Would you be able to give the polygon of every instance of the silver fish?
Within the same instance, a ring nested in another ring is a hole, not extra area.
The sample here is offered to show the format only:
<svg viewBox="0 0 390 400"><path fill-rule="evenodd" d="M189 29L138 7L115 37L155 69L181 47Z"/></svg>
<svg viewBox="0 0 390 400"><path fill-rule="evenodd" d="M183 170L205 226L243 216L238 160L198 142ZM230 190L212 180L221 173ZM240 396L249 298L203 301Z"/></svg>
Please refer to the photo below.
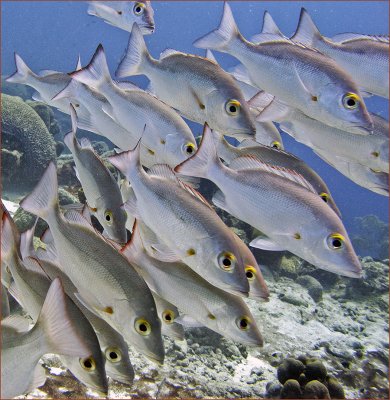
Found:
<svg viewBox="0 0 390 400"><path fill-rule="evenodd" d="M169 49L162 53L159 60L152 58L148 51L143 37L138 27L134 25L129 41L127 50L116 72L116 76L120 77L145 74L150 80L152 92L156 94L158 98L177 110L185 117L193 121L203 124L207 121L214 129L222 131L227 135L236 136L247 136L254 135L255 130L253 117L238 86L232 77L217 64L206 58L184 53Z"/></svg>
<svg viewBox="0 0 390 400"><path fill-rule="evenodd" d="M34 213L47 221L54 241L61 267L78 289L78 298L84 305L122 334L127 342L135 347L145 355L158 362L162 362L164 358L164 350L161 335L161 325L158 319L153 298L146 284L125 258L100 235L93 228L77 211L73 213L74 222L66 221L59 211L57 196L57 178L55 165L50 163L40 181L32 193L22 200L20 204L25 210Z"/></svg>
<svg viewBox="0 0 390 400"><path fill-rule="evenodd" d="M80 145L75 136L77 128L77 116L73 106L71 106L72 130L64 136L64 142L71 151L76 167L78 177L82 185L88 205L93 211L95 215L104 229L107 236L112 239L120 243L126 243L127 239L127 234L125 226L126 222L126 213L121 207L123 203L121 193L116 180L100 158L95 152L90 142L86 139L82 139L82 144Z"/></svg>
<svg viewBox="0 0 390 400"><path fill-rule="evenodd" d="M334 201L329 189L326 184L319 175L302 160L290 153L258 144L244 147L235 147L231 145L220 135L214 135L214 139L217 147L218 156L222 158L228 165L235 159L239 157L251 155L268 164L296 171L306 179L313 187L321 198L335 211L338 216L341 216L340 211Z"/></svg>
<svg viewBox="0 0 390 400"><path fill-rule="evenodd" d="M212 208L199 198L200 195L190 188L183 186L169 167L165 165L154 166L147 175L139 163L139 144L135 150L125 152L109 158L110 162L122 172L129 181L134 192L134 196L128 200L125 206L130 214L142 220L169 249L161 248L161 242L151 247L157 252L172 254L173 260L181 260L188 265L209 282L224 290L241 295L248 294L249 286L245 276L244 265L241 255L231 231L222 221Z"/></svg>
<svg viewBox="0 0 390 400"><path fill-rule="evenodd" d="M358 85L364 90L370 93L389 98L389 40L388 36L376 36L353 34L342 34L330 39L322 36L317 27L306 10L302 7L298 26L294 35L291 39L315 48L334 59L339 65L347 71Z"/></svg>
<svg viewBox="0 0 390 400"><path fill-rule="evenodd" d="M89 65L81 70L71 73L73 78L96 89L107 98L109 104L103 106L103 110L127 130L128 130L137 142L142 137L141 143L146 147L151 155L159 155L157 162L163 162L173 166L186 159L194 153L197 147L196 142L189 127L179 115L170 107L148 93L141 90L123 90L111 80L103 47L99 45Z"/></svg>
<svg viewBox="0 0 390 400"><path fill-rule="evenodd" d="M194 42L195 47L215 49L233 55L247 68L251 81L255 83L257 87L270 93L290 105L299 109L307 115L325 123L356 134L367 135L372 131L372 121L368 113L364 102L355 83L350 77L335 61L315 50L277 36L265 35L264 42L256 45L245 40L240 33L235 22L229 5L225 2L223 15L219 28Z"/></svg>
<svg viewBox="0 0 390 400"><path fill-rule="evenodd" d="M251 242L251 246L269 250L288 250L318 267L342 275L356 278L361 276L361 266L341 221L331 208L327 206L305 179L295 172L266 164L253 157L241 157L234 160L228 168L222 164L217 155L211 130L206 125L201 145L196 155L176 168L177 172L210 179L221 189L213 197L214 204L263 232L269 239L260 237ZM280 221L279 225L274 223Z"/></svg>
<svg viewBox="0 0 390 400"><path fill-rule="evenodd" d="M1 319L3 319L9 316L10 314L10 308L8 296L8 291L2 284L0 289L1 291Z"/></svg>
<svg viewBox="0 0 390 400"><path fill-rule="evenodd" d="M27 332L20 333L6 325L7 320L2 321L1 378L1 398L10 398L24 394L44 384L46 378L44 369L38 364L39 358L48 353L61 354L76 357L88 357L89 349L84 343L75 329L73 323L68 314L65 303L65 296L59 279L55 279L52 283L48 292L37 322L33 328Z"/></svg>
<svg viewBox="0 0 390 400"><path fill-rule="evenodd" d="M137 268L153 291L176 306L182 312L189 315L203 325L235 341L254 346L262 346L263 339L250 312L243 299L235 296L215 287L206 281L183 263L163 262L152 257L148 254L143 245L144 238L147 234L148 228L142 223L139 230L136 223L131 240L122 251Z"/></svg>
<svg viewBox="0 0 390 400"><path fill-rule="evenodd" d="M51 282L49 278L44 272L39 262L35 258L27 257L22 261L19 256L19 248L18 238L14 237L12 233L11 220L6 216L3 220L1 245L2 255L7 261L13 275L14 281L9 290L35 322L38 318L39 314L50 286ZM87 386L92 388L98 392L107 394L108 387L104 365L104 360L101 353L99 343L95 333L91 325L79 309L67 295L65 298L67 310L77 332L83 339L89 351L88 357L83 358L68 356L62 356L61 358L65 366L71 371L74 376Z"/></svg>
<svg viewBox="0 0 390 400"><path fill-rule="evenodd" d="M152 34L155 29L154 16L154 11L151 5L151 1L92 1L88 2L89 5L88 10L88 14L101 18L107 23L123 30L131 32L134 22L138 25L144 35Z"/></svg>

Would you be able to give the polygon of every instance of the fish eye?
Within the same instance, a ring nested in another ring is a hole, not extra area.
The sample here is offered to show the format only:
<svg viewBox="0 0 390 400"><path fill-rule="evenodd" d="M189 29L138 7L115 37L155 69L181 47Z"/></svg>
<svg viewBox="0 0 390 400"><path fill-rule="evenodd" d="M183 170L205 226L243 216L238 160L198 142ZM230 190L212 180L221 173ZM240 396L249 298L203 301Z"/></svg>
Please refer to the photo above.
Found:
<svg viewBox="0 0 390 400"><path fill-rule="evenodd" d="M250 318L246 316L241 316L243 317L238 318L236 322L237 325L239 329L245 331L249 329L251 322Z"/></svg>
<svg viewBox="0 0 390 400"><path fill-rule="evenodd" d="M279 141L274 141L271 143L271 147L277 149L281 149L281 145Z"/></svg>
<svg viewBox="0 0 390 400"><path fill-rule="evenodd" d="M327 241L328 247L333 250L338 250L343 248L345 240L344 236L340 234L336 233L332 233L332 234L328 236Z"/></svg>
<svg viewBox="0 0 390 400"><path fill-rule="evenodd" d="M107 360L113 363L119 362L122 358L121 351L117 348L111 347L113 348L107 348L105 351L105 356Z"/></svg>
<svg viewBox="0 0 390 400"><path fill-rule="evenodd" d="M195 146L192 142L188 142L188 143L184 145L184 151L187 155L191 155L190 156L194 154L195 150Z"/></svg>
<svg viewBox="0 0 390 400"><path fill-rule="evenodd" d="M238 100L232 99L227 102L225 106L225 109L228 114L232 116L235 116L239 114L241 106L240 102Z"/></svg>
<svg viewBox="0 0 390 400"><path fill-rule="evenodd" d="M224 252L219 255L218 259L218 263L221 269L227 272L231 272L234 268L236 263L236 258L233 253L228 252Z"/></svg>
<svg viewBox="0 0 390 400"><path fill-rule="evenodd" d="M149 323L149 322L142 318L135 320L135 328L137 332L138 333L143 336L145 336L150 335L151 331L151 326Z"/></svg>
<svg viewBox="0 0 390 400"><path fill-rule="evenodd" d="M256 272L255 268L251 266L247 266L245 269L245 273L248 280L249 281L254 281L256 276Z"/></svg>
<svg viewBox="0 0 390 400"><path fill-rule="evenodd" d="M80 364L85 371L91 372L95 370L96 368L96 363L94 358L92 357L88 357L86 358L80 359Z"/></svg>
<svg viewBox="0 0 390 400"><path fill-rule="evenodd" d="M144 13L145 5L142 3L136 3L133 9L134 14L138 16L142 15Z"/></svg>
<svg viewBox="0 0 390 400"><path fill-rule="evenodd" d="M328 203L329 199L329 194L328 194L324 192L323 191L320 195L320 196L325 203Z"/></svg>
<svg viewBox="0 0 390 400"><path fill-rule="evenodd" d="M173 323L175 318L174 313L172 310L167 309L162 312L162 318L164 322L168 324L172 324Z"/></svg>
<svg viewBox="0 0 390 400"><path fill-rule="evenodd" d="M355 109L358 107L361 100L360 100L359 96L353 93L348 93L343 96L343 100L342 98L344 108L351 110Z"/></svg>
<svg viewBox="0 0 390 400"><path fill-rule="evenodd" d="M110 225L112 224L113 220L113 214L110 210L106 210L104 214L104 218L107 224Z"/></svg>

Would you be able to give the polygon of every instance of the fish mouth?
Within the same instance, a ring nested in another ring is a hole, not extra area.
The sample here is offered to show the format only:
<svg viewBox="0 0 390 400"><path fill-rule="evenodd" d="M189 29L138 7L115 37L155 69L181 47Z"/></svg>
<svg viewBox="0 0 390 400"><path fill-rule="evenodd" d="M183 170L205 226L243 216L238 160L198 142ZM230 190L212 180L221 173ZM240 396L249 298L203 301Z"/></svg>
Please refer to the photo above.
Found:
<svg viewBox="0 0 390 400"><path fill-rule="evenodd" d="M139 25L139 26L141 30L141 32L154 33L155 29L155 25L149 24L142 24L144 25Z"/></svg>
<svg viewBox="0 0 390 400"><path fill-rule="evenodd" d="M147 358L160 366L162 366L164 365L164 361L165 355L159 355L151 353L146 354L144 353L143 353Z"/></svg>
<svg viewBox="0 0 390 400"><path fill-rule="evenodd" d="M124 384L131 385L133 384L134 380L134 379L135 378L131 379L125 376L127 375L123 375L111 373L107 375L112 379Z"/></svg>

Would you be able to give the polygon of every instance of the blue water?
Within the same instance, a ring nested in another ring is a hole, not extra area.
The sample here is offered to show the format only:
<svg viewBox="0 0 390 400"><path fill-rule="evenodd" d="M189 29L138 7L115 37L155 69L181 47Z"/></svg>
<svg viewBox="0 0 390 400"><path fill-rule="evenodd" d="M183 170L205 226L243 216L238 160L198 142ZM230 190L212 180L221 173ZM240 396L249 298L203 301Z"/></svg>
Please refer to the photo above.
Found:
<svg viewBox="0 0 390 400"><path fill-rule="evenodd" d="M87 63L93 54L98 44L102 43L105 49L112 74L115 70L126 47L129 34L106 24L101 20L88 15L86 2L22 1L1 1L2 19L2 74L8 75L14 72L13 52L17 51L33 70L50 69L61 71L70 71L74 69L79 53L83 64ZM265 2L231 2L233 13L243 35L248 38L261 30L263 11L268 10L284 34L289 35L296 29L301 6L306 8L324 35L329 36L344 32L354 32L372 34L388 34L389 18L389 2L354 2L350 1L338 2ZM222 13L222 2L152 2L155 11L156 33L145 37L150 52L156 57L166 48L172 48L194 54L204 55L204 51L191 46L194 40L218 26ZM348 230L354 217L375 214L384 221L388 221L388 198L371 192L356 185L313 154L312 150L296 142L287 135L283 135L285 148L303 159L320 174L328 185L343 215L343 220ZM388 119L388 101L375 97L367 100L368 109ZM215 53L218 60L225 69L238 63L234 58L220 53ZM147 80L141 76L130 79L145 88ZM194 123L189 123L195 135L201 133L202 127Z"/></svg>

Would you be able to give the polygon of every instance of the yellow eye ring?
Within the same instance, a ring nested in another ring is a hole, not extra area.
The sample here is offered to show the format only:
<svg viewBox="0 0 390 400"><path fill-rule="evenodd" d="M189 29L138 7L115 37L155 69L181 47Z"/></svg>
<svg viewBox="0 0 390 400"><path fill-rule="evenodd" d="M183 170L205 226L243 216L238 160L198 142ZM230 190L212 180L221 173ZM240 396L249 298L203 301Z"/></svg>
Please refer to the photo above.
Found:
<svg viewBox="0 0 390 400"><path fill-rule="evenodd" d="M113 221L113 214L110 210L106 210L104 214L104 218L105 222L109 225L112 225Z"/></svg>
<svg viewBox="0 0 390 400"><path fill-rule="evenodd" d="M117 363L117 362L121 361L122 357L122 353L121 352L118 348L114 347L110 347L105 350L105 356L107 360L113 363Z"/></svg>
<svg viewBox="0 0 390 400"><path fill-rule="evenodd" d="M354 93L348 93L344 95L342 100L344 108L349 110L353 110L356 109L361 101L360 97Z"/></svg>
<svg viewBox="0 0 390 400"><path fill-rule="evenodd" d="M323 201L327 203L329 199L329 194L328 194L324 192L323 192L319 195L323 200Z"/></svg>
<svg viewBox="0 0 390 400"><path fill-rule="evenodd" d="M80 359L80 364L85 371L91 372L95 370L96 368L96 362L94 358L90 356L86 358Z"/></svg>
<svg viewBox="0 0 390 400"><path fill-rule="evenodd" d="M333 234L329 235L327 239L328 247L333 250L338 250L343 248L345 240L345 237L342 235L338 233L331 233Z"/></svg>
<svg viewBox="0 0 390 400"><path fill-rule="evenodd" d="M228 252L222 252L218 258L218 263L221 269L227 272L231 272L234 269L236 261L236 257L232 253Z"/></svg>
<svg viewBox="0 0 390 400"><path fill-rule="evenodd" d="M255 268L251 266L247 266L245 269L246 276L249 282L250 281L254 281L256 276L256 270Z"/></svg>
<svg viewBox="0 0 390 400"><path fill-rule="evenodd" d="M239 329L245 331L249 329L252 322L250 318L246 316L241 316L243 317L238 318L236 322L237 325Z"/></svg>
<svg viewBox="0 0 390 400"><path fill-rule="evenodd" d="M281 143L278 141L273 141L271 144L271 146L272 148L281 149Z"/></svg>
<svg viewBox="0 0 390 400"><path fill-rule="evenodd" d="M145 5L145 4L139 2L135 4L133 8L133 13L138 16L142 15L144 13Z"/></svg>
<svg viewBox="0 0 390 400"><path fill-rule="evenodd" d="M227 113L231 116L235 116L239 114L241 106L241 104L238 100L232 99L233 100L229 100L225 105L225 109Z"/></svg>
<svg viewBox="0 0 390 400"><path fill-rule="evenodd" d="M137 332L138 333L143 336L147 336L150 335L151 331L151 326L149 322L142 318L140 318L135 321L135 329Z"/></svg>
<svg viewBox="0 0 390 400"><path fill-rule="evenodd" d="M188 155L190 156L193 155L196 149L195 143L194 145L192 142L188 142L188 143L184 145L184 152Z"/></svg>
<svg viewBox="0 0 390 400"><path fill-rule="evenodd" d="M169 310L164 310L162 313L162 320L167 324L172 324L174 322L175 316L173 311L168 309Z"/></svg>

